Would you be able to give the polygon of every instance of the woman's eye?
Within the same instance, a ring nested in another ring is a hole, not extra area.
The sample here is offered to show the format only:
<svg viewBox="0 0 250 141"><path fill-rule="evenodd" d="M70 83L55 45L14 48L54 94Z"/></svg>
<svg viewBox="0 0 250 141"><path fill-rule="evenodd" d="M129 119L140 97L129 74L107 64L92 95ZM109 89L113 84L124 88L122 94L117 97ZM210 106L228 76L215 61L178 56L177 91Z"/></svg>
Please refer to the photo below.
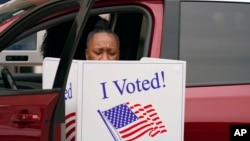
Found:
<svg viewBox="0 0 250 141"><path fill-rule="evenodd" d="M94 53L98 55L102 54L102 52L100 51L94 51Z"/></svg>
<svg viewBox="0 0 250 141"><path fill-rule="evenodd" d="M109 51L108 54L112 56L116 54L116 51Z"/></svg>

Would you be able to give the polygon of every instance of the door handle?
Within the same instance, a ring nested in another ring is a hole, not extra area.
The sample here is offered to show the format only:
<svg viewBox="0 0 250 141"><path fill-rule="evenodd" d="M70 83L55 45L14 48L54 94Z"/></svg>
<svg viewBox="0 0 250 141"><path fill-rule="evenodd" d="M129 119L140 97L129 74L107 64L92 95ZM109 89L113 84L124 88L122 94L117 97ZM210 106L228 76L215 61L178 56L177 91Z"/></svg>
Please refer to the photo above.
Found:
<svg viewBox="0 0 250 141"><path fill-rule="evenodd" d="M14 123L23 123L30 124L35 123L40 121L40 117L39 115L26 113L25 114L21 113L20 113L13 115L12 118L11 118Z"/></svg>

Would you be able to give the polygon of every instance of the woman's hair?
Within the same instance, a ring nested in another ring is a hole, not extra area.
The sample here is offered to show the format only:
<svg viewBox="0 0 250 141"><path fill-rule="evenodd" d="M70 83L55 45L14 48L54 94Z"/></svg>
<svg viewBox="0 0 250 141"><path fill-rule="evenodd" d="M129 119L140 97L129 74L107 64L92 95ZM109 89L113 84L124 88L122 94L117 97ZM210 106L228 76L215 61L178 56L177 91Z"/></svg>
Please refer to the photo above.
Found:
<svg viewBox="0 0 250 141"><path fill-rule="evenodd" d="M97 23L94 28L88 35L86 43L87 47L88 47L89 42L92 37L97 33L105 33L112 34L115 38L119 46L119 39L116 33L111 30L109 26L109 22L105 19L100 19Z"/></svg>

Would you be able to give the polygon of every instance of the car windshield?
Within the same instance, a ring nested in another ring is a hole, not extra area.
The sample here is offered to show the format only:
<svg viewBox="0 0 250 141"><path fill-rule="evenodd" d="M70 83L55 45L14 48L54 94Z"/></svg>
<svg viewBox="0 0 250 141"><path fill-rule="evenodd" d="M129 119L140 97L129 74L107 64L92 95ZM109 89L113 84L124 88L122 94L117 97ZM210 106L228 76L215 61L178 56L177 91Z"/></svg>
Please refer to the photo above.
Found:
<svg viewBox="0 0 250 141"><path fill-rule="evenodd" d="M48 1L50 0L0 0L0 26L3 26L8 20L8 22L13 21L13 19L19 15L24 13L31 9Z"/></svg>

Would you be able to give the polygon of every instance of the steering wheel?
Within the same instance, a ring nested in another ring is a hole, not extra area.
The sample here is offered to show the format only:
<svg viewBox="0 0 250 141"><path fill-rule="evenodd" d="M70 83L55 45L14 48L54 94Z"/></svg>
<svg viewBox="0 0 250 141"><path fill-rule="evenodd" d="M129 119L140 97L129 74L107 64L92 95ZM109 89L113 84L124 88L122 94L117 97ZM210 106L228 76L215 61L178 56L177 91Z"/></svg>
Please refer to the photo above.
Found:
<svg viewBox="0 0 250 141"><path fill-rule="evenodd" d="M4 83L5 88L17 89L17 86L13 78L13 77L7 68L3 68L1 71L2 79Z"/></svg>

